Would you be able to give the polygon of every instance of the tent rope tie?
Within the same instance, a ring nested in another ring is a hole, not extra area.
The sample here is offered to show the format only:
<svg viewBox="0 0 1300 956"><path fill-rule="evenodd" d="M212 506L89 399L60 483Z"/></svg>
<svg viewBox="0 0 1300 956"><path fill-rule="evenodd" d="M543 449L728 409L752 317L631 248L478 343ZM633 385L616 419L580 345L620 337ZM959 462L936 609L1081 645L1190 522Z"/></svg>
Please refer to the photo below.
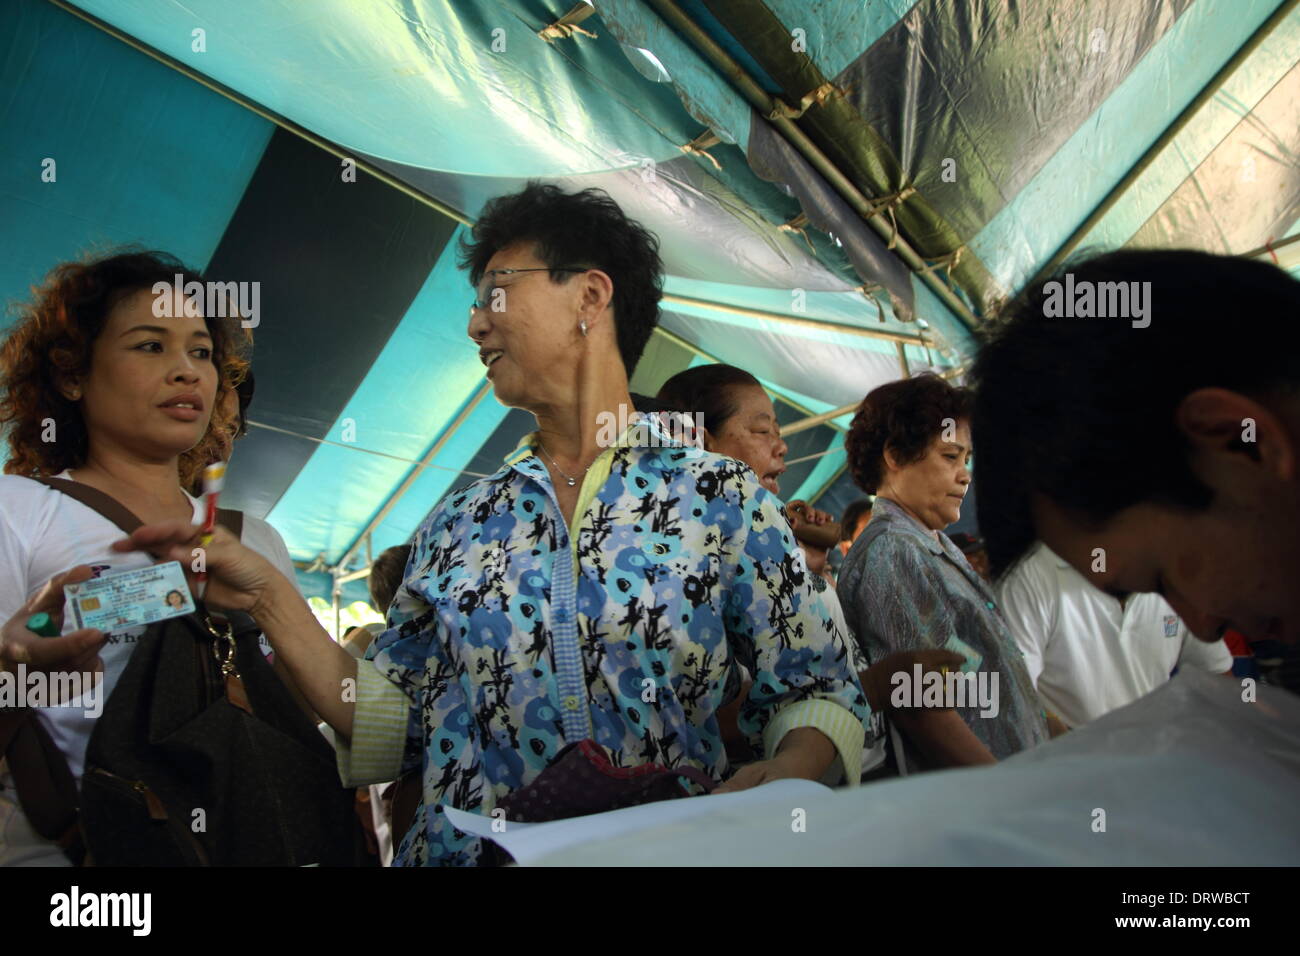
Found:
<svg viewBox="0 0 1300 956"><path fill-rule="evenodd" d="M874 290L865 293L877 310L878 319L883 325L887 322L885 310L881 301Z"/></svg>
<svg viewBox="0 0 1300 956"><path fill-rule="evenodd" d="M707 149L720 144L722 140L711 130L707 130L690 142L678 147L682 152L708 159L719 172L722 168L720 163Z"/></svg>
<svg viewBox="0 0 1300 956"><path fill-rule="evenodd" d="M879 283L864 283L855 287L854 290L865 296L876 308L879 322L883 324L887 322L885 311L881 302L877 295L878 292L884 291L884 286Z"/></svg>
<svg viewBox="0 0 1300 956"><path fill-rule="evenodd" d="M884 196L876 197L867 200L867 209L866 214L868 218L883 213L887 213L890 220L891 229L890 238L886 248L892 251L895 247L898 233L895 209L917 192L916 187L909 185L898 191Z"/></svg>
<svg viewBox="0 0 1300 956"><path fill-rule="evenodd" d="M959 264L962 254L966 247L964 245L958 247L948 254L928 263L920 269L916 270L915 274L920 275L931 273L940 268L945 268L945 277L950 287L952 285L951 278L953 269Z"/></svg>
<svg viewBox="0 0 1300 956"><path fill-rule="evenodd" d="M571 37L576 33L597 40L597 35L578 26L557 21L539 31L538 36L549 43L559 39L566 39Z"/></svg>
<svg viewBox="0 0 1300 956"><path fill-rule="evenodd" d="M932 369L935 365L930 348L930 342L925 328L919 328L919 336L921 343L926 355L926 365Z"/></svg>
<svg viewBox="0 0 1300 956"><path fill-rule="evenodd" d="M577 25L595 12L595 7L584 3L578 3L559 19L540 30L537 35L548 43L558 39L566 39L572 37L575 33L597 40L597 35L582 28Z"/></svg>
<svg viewBox="0 0 1300 956"><path fill-rule="evenodd" d="M800 235L808 245L813 255L816 256L817 251L808 235L807 228L810 224L807 215L801 212L786 222L779 225L778 230L785 232Z"/></svg>
<svg viewBox="0 0 1300 956"><path fill-rule="evenodd" d="M801 118L813 105L822 106L831 95L835 93L846 95L849 88L841 89L835 86L833 82L828 81L817 88L804 95L801 100L798 108L792 107L779 98L773 99L773 109L768 115L768 120L776 120L783 119L792 120Z"/></svg>

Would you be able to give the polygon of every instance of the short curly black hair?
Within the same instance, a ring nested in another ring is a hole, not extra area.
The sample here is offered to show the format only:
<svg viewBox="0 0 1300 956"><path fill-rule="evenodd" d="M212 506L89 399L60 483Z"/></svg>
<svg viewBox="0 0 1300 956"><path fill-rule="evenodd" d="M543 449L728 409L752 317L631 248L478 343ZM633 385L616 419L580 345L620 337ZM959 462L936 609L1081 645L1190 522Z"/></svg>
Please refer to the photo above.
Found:
<svg viewBox="0 0 1300 956"><path fill-rule="evenodd" d="M1177 424L1177 409L1189 392L1213 386L1253 397L1292 396L1300 392L1300 354L1292 345L1300 309L1300 282L1274 264L1183 249L1127 249L1068 261L1049 281L1028 287L1005 309L969 374L976 395L970 421L976 449L977 516L995 578L1006 573L1026 555L1039 535L1030 503L1039 495L1101 527L1123 509L1148 501L1194 513L1209 507L1214 493L1195 474L1189 461L1189 443ZM1048 301L1061 294L1065 279L1077 289L1146 290L1146 319L1054 317Z"/></svg>
<svg viewBox="0 0 1300 956"><path fill-rule="evenodd" d="M662 297L663 269L657 237L627 215L603 190L591 188L568 194L556 186L533 181L521 192L489 200L469 237L462 237L459 250L461 267L469 269L471 285L477 286L494 254L518 242L534 241L538 257L552 269L579 266L607 272L613 283L613 310L618 345L629 380L659 319L659 303ZM568 281L573 273L553 271L549 276L554 283Z"/></svg>
<svg viewBox="0 0 1300 956"><path fill-rule="evenodd" d="M856 412L845 440L849 468L855 482L863 491L875 494L883 478L885 449L889 449L901 464L909 464L920 460L943 431L946 418L958 423L970 418L971 396L967 389L954 386L933 373L924 373L915 377L889 383L875 389L866 396Z"/></svg>

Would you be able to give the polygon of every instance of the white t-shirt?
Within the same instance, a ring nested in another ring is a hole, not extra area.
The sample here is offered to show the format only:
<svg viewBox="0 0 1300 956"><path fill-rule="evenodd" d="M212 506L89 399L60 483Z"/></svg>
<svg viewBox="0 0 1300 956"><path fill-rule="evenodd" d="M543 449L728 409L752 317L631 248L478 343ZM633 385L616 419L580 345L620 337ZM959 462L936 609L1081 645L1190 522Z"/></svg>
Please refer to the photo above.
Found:
<svg viewBox="0 0 1300 956"><path fill-rule="evenodd" d="M6 622L16 614L21 606L53 577L77 565L88 564L99 574L148 566L155 560L145 552L118 553L111 550L110 545L126 536L120 528L80 502L35 481L20 476L0 475L0 622ZM96 718L87 715L81 705L40 708L39 718L55 744L67 756L72 773L79 780L83 770L85 752ZM241 537L243 543L263 556L297 585L292 562L280 535L267 522L245 514ZM145 627L110 634L99 652L104 665L104 684L99 692L101 704L112 691ZM203 519L203 500L191 497L195 524ZM65 615L64 634L75 630L75 624ZM263 651L269 655L271 646L262 637ZM12 783L6 771L4 783ZM70 478L66 472L57 477Z"/></svg>
<svg viewBox="0 0 1300 956"><path fill-rule="evenodd" d="M1222 640L1209 644L1194 637L1169 605L1158 594L1132 594L1124 604L1094 586L1042 543L999 584L1001 609L1024 656L1026 666L1045 705L1071 726L1080 726L1140 698L1167 682L1175 667L1184 666L1221 674L1232 668L1232 657Z"/></svg>

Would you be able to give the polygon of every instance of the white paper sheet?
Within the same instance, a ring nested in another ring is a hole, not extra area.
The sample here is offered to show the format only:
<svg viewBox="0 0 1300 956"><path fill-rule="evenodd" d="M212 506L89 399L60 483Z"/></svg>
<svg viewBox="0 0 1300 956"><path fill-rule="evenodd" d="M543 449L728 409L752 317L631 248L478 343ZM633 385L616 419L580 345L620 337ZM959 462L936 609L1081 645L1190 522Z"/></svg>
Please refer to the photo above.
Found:
<svg viewBox="0 0 1300 956"><path fill-rule="evenodd" d="M1084 727L993 767L925 773L902 779L801 797L806 815L802 832L792 828L788 805L757 805L725 810L720 798L699 798L700 813L672 823L575 843L529 859L536 865L702 865L819 865L896 866L900 865L1281 866L1300 864L1300 698L1274 687L1259 686L1257 701L1244 700L1241 681L1189 670L1155 692Z"/></svg>
<svg viewBox="0 0 1300 956"><path fill-rule="evenodd" d="M800 820L797 812L832 795L830 788L811 780L784 779L735 793L702 796L665 801L564 820L538 824L514 823L446 806L446 815L456 829L496 841L524 866L544 856L624 840L636 843L639 834L653 832L655 839L667 839L684 830L690 820L703 816L767 821L770 826L795 832ZM671 854L660 862L672 866Z"/></svg>

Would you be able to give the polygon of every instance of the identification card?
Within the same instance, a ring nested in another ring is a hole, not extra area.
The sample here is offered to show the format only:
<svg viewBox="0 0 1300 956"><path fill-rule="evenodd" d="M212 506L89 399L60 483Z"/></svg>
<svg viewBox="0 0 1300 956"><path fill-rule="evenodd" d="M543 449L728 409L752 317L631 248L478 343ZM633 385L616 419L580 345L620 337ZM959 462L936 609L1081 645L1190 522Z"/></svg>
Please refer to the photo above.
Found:
<svg viewBox="0 0 1300 956"><path fill-rule="evenodd" d="M92 628L105 632L116 632L195 612L195 607L183 571L177 560L147 567L108 574L76 584L65 585L64 591L78 629Z"/></svg>
<svg viewBox="0 0 1300 956"><path fill-rule="evenodd" d="M958 639L955 634L949 636L944 649L963 655L966 659L959 669L962 672L973 672L978 670L983 661L983 657L970 646Z"/></svg>

